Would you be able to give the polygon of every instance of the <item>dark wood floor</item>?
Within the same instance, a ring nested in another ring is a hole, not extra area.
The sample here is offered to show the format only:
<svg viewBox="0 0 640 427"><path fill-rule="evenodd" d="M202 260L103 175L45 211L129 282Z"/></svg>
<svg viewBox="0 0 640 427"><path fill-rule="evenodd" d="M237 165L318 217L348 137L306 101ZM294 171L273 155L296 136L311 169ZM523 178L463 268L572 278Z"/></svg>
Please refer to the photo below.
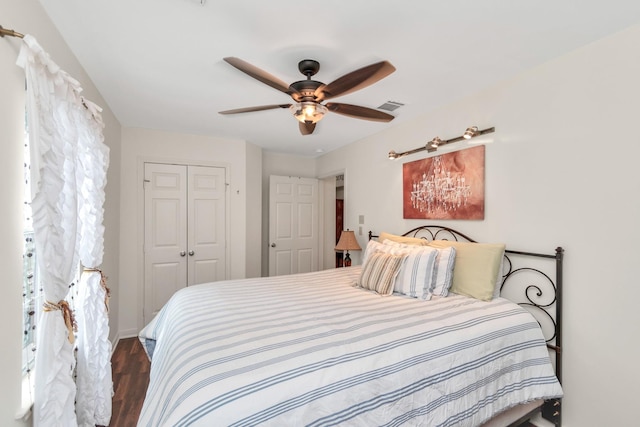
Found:
<svg viewBox="0 0 640 427"><path fill-rule="evenodd" d="M129 338L120 340L112 357L112 365L114 389L114 394L112 406L112 415L110 427L130 427L136 425L142 406L149 380L149 373L150 363L138 338ZM533 424L526 422L518 427L537 427Z"/></svg>
<svg viewBox="0 0 640 427"><path fill-rule="evenodd" d="M130 427L136 425L142 406L149 381L149 373L150 363L138 338L120 339L112 357L112 366L114 390L112 405L112 415L110 427Z"/></svg>

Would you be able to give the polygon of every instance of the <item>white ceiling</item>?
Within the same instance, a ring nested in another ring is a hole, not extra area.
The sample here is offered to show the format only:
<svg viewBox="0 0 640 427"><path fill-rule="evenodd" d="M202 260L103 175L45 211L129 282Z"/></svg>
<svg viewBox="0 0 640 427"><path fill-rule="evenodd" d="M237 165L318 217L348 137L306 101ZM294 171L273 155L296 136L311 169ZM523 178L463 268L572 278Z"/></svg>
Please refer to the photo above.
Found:
<svg viewBox="0 0 640 427"><path fill-rule="evenodd" d="M640 1L636 0L438 0L328 0L313 2L279 0L39 0L123 126L140 127L245 140L271 151L316 156L380 131L471 94L598 39L640 22ZM309 136L299 135L298 124L288 110L282 109L223 116L218 111L269 104L286 104L292 100L286 95L248 76L221 60L228 55L238 57L290 83L304 78L297 70L297 62L306 58L318 60L322 66L314 79L327 83L353 70L381 60L389 60L398 70L374 85L332 100L375 108L390 100L406 104L391 114L397 117L390 123L371 122L328 113ZM48 41L39 40L46 50ZM461 129L473 123L460 123Z"/></svg>

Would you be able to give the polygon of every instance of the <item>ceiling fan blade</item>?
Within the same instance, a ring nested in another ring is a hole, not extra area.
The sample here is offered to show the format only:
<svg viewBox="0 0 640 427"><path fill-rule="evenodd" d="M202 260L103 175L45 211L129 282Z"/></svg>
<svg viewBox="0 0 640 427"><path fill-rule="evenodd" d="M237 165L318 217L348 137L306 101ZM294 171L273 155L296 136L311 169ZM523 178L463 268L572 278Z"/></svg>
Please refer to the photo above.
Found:
<svg viewBox="0 0 640 427"><path fill-rule="evenodd" d="M291 89L288 84L263 70L241 59L234 57L225 57L224 60L225 61L239 70L256 79L276 89L289 95L297 92Z"/></svg>
<svg viewBox="0 0 640 427"><path fill-rule="evenodd" d="M312 134L316 126L316 123L308 122L299 122L299 128L302 135L308 135Z"/></svg>
<svg viewBox="0 0 640 427"><path fill-rule="evenodd" d="M221 111L218 113L224 115L251 112L260 111L279 108L289 108L291 104L277 104L275 105L268 105L252 107L241 108L237 109Z"/></svg>
<svg viewBox="0 0 640 427"><path fill-rule="evenodd" d="M318 88L315 94L318 100L329 99L338 96L344 95L361 89L379 81L392 73L396 70L394 66L387 61L382 61L359 69L349 73L326 85Z"/></svg>
<svg viewBox="0 0 640 427"><path fill-rule="evenodd" d="M329 110L336 113L354 118L383 122L388 122L394 119L395 117L389 114L373 109L355 105L340 103L327 103L326 106Z"/></svg>

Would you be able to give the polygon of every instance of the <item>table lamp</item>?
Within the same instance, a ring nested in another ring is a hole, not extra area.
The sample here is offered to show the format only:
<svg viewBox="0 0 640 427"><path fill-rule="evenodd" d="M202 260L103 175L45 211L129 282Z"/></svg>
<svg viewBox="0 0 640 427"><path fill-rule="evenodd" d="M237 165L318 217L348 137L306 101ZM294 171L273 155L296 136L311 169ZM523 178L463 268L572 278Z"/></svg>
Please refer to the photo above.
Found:
<svg viewBox="0 0 640 427"><path fill-rule="evenodd" d="M351 259L349 254L349 250L362 250L358 243L355 236L354 231L348 230L342 230L340 238L335 248L335 251L346 251L344 260L342 265L345 267L351 266Z"/></svg>

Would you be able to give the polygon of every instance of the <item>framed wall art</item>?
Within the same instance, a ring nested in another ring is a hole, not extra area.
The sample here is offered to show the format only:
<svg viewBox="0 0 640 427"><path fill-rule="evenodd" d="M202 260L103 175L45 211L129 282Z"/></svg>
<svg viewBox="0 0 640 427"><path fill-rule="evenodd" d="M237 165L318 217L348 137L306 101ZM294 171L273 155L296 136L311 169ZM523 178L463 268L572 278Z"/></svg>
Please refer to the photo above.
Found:
<svg viewBox="0 0 640 427"><path fill-rule="evenodd" d="M480 220L484 219L485 145L474 147L403 164L403 218L408 219L453 219Z"/></svg>

